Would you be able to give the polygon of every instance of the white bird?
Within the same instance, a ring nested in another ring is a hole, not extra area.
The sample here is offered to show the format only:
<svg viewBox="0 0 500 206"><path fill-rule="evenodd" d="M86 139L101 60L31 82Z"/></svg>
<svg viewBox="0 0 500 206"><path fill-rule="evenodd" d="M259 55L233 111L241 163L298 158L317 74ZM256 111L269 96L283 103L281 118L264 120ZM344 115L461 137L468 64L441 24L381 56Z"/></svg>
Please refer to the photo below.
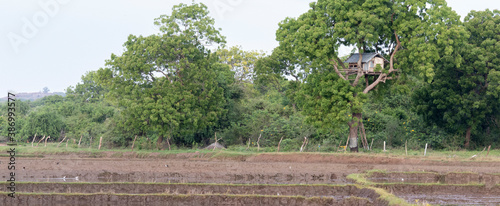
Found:
<svg viewBox="0 0 500 206"><path fill-rule="evenodd" d="M79 179L77 175L75 178L76 181L79 181Z"/></svg>
<svg viewBox="0 0 500 206"><path fill-rule="evenodd" d="M402 181L404 181L404 178L402 178Z"/></svg>

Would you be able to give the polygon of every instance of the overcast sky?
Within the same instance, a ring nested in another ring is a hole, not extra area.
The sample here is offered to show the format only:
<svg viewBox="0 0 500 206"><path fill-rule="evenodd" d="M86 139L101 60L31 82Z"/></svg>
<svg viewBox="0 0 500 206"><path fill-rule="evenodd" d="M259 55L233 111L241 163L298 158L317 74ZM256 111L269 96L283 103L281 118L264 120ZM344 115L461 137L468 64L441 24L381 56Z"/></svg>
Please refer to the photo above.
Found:
<svg viewBox="0 0 500 206"><path fill-rule="evenodd" d="M190 4L191 0L109 0L105 1L91 0L0 0L0 97L6 96L7 91L22 92L36 92L41 91L43 87L47 87L53 92L64 92L66 88L79 82L81 77L85 72L99 69L104 66L105 60L110 58L111 53L121 54L123 50L122 46L129 34L140 35L149 35L158 33L158 29L153 24L154 19L163 14L170 14L172 6L181 3ZM275 41L275 32L280 21L287 17L297 17L309 9L309 3L313 0L196 0L206 4L216 22L216 26L222 28L222 34L227 37L228 46L241 45L244 50L262 50L268 53L279 44ZM500 9L500 0L448 0L448 4L463 17L471 10Z"/></svg>

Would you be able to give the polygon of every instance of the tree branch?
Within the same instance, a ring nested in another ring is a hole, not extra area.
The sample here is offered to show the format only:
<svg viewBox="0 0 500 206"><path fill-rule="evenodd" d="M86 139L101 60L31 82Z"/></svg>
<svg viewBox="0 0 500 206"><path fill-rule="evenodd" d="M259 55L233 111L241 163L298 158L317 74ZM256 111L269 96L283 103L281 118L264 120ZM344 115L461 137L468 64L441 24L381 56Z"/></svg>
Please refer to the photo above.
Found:
<svg viewBox="0 0 500 206"><path fill-rule="evenodd" d="M394 71L394 67L393 65L394 61L394 57L395 55L398 51L401 46L401 43L397 34L395 30L394 33L396 40L397 43L395 48L392 54L391 55L390 62L390 66L389 73L393 72Z"/></svg>
<svg viewBox="0 0 500 206"><path fill-rule="evenodd" d="M345 64L342 63L341 59L337 56L335 56L337 61L337 62L341 63L341 65L343 69L347 69L345 65Z"/></svg>
<svg viewBox="0 0 500 206"><path fill-rule="evenodd" d="M397 70L394 69L394 59L395 55L398 51L401 46L401 43L397 34L395 30L394 33L396 40L397 43L395 48L390 58L390 68L388 72L380 74L378 78L371 84L364 89L363 93L367 93L377 86L380 82L385 82L388 78L387 76L393 72Z"/></svg>
<svg viewBox="0 0 500 206"><path fill-rule="evenodd" d="M358 72L356 77L353 83L352 84L353 87L357 86L358 82L359 84L359 79L360 79L362 75L363 77L363 70L362 72L363 68L361 67L362 61L362 54L363 53L359 52L359 59L357 65L358 63ZM358 50L359 51L360 51L359 47Z"/></svg>
<svg viewBox="0 0 500 206"><path fill-rule="evenodd" d="M347 80L341 72L340 72L338 68L338 64L336 60L330 60L334 62L333 66L334 66L335 71L339 77L343 79L343 80Z"/></svg>
<svg viewBox="0 0 500 206"><path fill-rule="evenodd" d="M161 73L167 78L169 82L172 82L169 77L168 74L164 73L162 70L158 69L157 71Z"/></svg>
<svg viewBox="0 0 500 206"><path fill-rule="evenodd" d="M378 78L371 84L364 89L363 92L365 94L366 94L378 85L381 82L386 80L384 79L388 76L387 75L386 73L381 73L383 74L380 74Z"/></svg>

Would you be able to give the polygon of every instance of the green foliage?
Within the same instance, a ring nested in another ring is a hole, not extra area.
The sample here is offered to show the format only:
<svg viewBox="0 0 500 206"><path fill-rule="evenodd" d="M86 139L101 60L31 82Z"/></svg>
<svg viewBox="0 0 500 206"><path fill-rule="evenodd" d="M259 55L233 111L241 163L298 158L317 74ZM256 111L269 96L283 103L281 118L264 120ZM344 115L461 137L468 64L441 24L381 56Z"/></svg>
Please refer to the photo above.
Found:
<svg viewBox="0 0 500 206"><path fill-rule="evenodd" d="M280 148L280 152L288 152L299 151L302 143L300 140L301 139L284 139L281 143Z"/></svg>
<svg viewBox="0 0 500 206"><path fill-rule="evenodd" d="M190 5L180 4L174 7L171 15L163 15L155 20L155 24L160 26L161 34L153 35L147 37L130 35L125 45L125 52L120 56L114 55L107 61L108 69L101 69L102 78L109 88L113 88L110 93L124 109L122 113L125 121L121 123L124 127L131 127L135 129L133 134L142 134L148 131L154 131L161 137L173 138L174 142L190 144L195 141L206 139L206 132L217 123L218 119L227 112L221 105L225 105L224 91L220 86L219 72L227 73L228 67L217 63L217 59L205 45L212 44L224 45L225 39L213 25L215 21L208 16L208 11L205 4L194 4ZM205 132L200 139L198 134Z"/></svg>
<svg viewBox="0 0 500 206"><path fill-rule="evenodd" d="M411 87L418 87L418 82L412 77L403 77L398 79L397 83L387 90L383 90L383 94L374 93L368 96L375 101L368 102L362 107L365 112L363 116L363 121L367 134L368 141L374 140L374 148L381 148L385 140L388 147L404 147L405 142L408 142L408 148L417 150L424 147L427 142L433 149L449 148L457 142L450 142L450 135L435 126L427 125L422 117L415 112L413 108L414 103L411 97L413 90L409 89ZM405 81L412 78L413 82Z"/></svg>
<svg viewBox="0 0 500 206"><path fill-rule="evenodd" d="M351 114L356 113L360 113L362 110L362 104L366 99L366 95L361 93L361 88L349 86L349 82L341 80L337 75L331 72L319 73L320 72L308 75L307 84L304 84L299 94L300 102L304 108L304 113L308 115L307 121L317 127L325 129L335 128L338 129L343 125L352 119Z"/></svg>
<svg viewBox="0 0 500 206"><path fill-rule="evenodd" d="M456 135L466 135L466 131L470 131L473 135L473 141L479 141L478 135L490 127L499 127L491 121L500 114L498 108L499 97L497 92L490 92L497 90L498 80L496 72L499 67L500 60L499 56L500 51L492 45L497 45L500 39L496 31L500 32L500 13L487 10L483 12L472 11L465 19L464 27L449 35L454 37L454 43L443 48L445 53L440 59L436 65L442 69L437 71L434 81L417 91L414 96L417 109L430 124L435 124ZM469 141L466 137L465 146L468 146ZM489 88L490 83L493 87Z"/></svg>
<svg viewBox="0 0 500 206"><path fill-rule="evenodd" d="M472 11L462 22L443 0L369 0L319 0L310 4L310 9L298 18L287 18L280 23L276 35L279 45L269 56L257 51L245 51L240 47L225 48L225 37L221 35L204 4L181 4L174 6L170 15L163 15L153 21L162 32L148 36L130 35L124 45L125 50L121 56L112 54L105 68L83 74L80 83L67 89L66 96L49 96L33 102L17 101L16 116L17 140L22 142L51 135L53 142L66 137L77 140L82 136L82 145L95 147L102 135L105 147L129 147L138 134L134 147L141 150L155 150L163 139L168 139L174 148L181 146L200 148L212 142L216 131L221 143L242 152L257 150L257 140L260 135L261 152L275 152L282 137L281 151L299 151L305 136L310 141L306 151L337 152L339 143L345 144L346 137L355 138L359 123L363 123L369 142L373 141L376 149L386 140L388 147L403 147L407 141L409 149L420 150L427 142L432 149L459 149L463 144L463 135L471 127L473 146L491 145L495 148L500 141L500 62L499 53L500 11ZM353 52L377 52L395 63L375 66L380 75L344 75L340 70L348 56L339 56L339 46L353 46ZM0 104L0 136L7 136L6 104Z"/></svg>
<svg viewBox="0 0 500 206"><path fill-rule="evenodd" d="M394 76L390 76L398 70L430 79L434 76L434 64L438 59L439 45L445 50L449 49L448 44L452 42L445 38L462 34L463 30L457 25L459 18L443 1L400 1L378 0L371 1L361 0L352 1L348 0L320 0L310 4L310 10L295 19L288 18L281 22L276 35L280 45L266 61L262 63L264 71L272 71L276 74L289 74L295 77L297 82L305 80L302 85L295 88L301 89L299 102L303 108L309 122L322 129L340 129L338 125L348 123L351 142L350 148L357 148L356 142L359 122L363 112L362 107L367 93L375 89L378 85ZM360 55L367 52L376 52L386 56L390 61L388 66L375 68L380 73L371 78L360 70L356 73L350 74L341 71L346 69L339 55L339 46L354 46ZM388 128L396 128L399 126L393 122L389 122ZM366 79L366 87L361 83ZM394 65L395 56L398 63Z"/></svg>
<svg viewBox="0 0 500 206"><path fill-rule="evenodd" d="M24 138L19 140L25 141L28 137L32 137L36 134L42 135L51 136L52 140L61 137L61 132L65 126L63 120L62 116L55 111L44 109L39 110L31 112L27 117L25 124L26 126L23 127L19 136Z"/></svg>
<svg viewBox="0 0 500 206"><path fill-rule="evenodd" d="M257 60L263 57L263 53L255 51L245 51L240 47L235 46L228 49L222 49L217 51L217 55L219 56L219 60L221 64L229 65L234 73L234 77L237 83L250 83L254 80L255 68L255 64Z"/></svg>

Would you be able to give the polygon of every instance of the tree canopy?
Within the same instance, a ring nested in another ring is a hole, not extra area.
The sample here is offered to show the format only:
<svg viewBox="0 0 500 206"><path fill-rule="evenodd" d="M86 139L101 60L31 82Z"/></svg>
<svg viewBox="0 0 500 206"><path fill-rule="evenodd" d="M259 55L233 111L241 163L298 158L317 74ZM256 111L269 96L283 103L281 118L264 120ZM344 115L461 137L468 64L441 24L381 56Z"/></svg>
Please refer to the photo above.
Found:
<svg viewBox="0 0 500 206"><path fill-rule="evenodd" d="M225 38L203 3L180 4L173 7L171 13L160 16L153 21L161 30L156 34L145 36L130 35L123 45L124 51L120 54L111 54L103 68L85 73L80 82L66 90L66 96L53 95L32 101L16 100L16 113L17 141L24 142L50 135L50 141L60 141L66 137L92 146L92 140L103 136L104 147L127 147L135 143L139 149L190 147L195 148L208 145L217 137L219 143L245 150L252 146L266 147L264 151L275 151L275 146L280 144L283 151L301 151L309 141L316 146L305 151L335 151L348 140L351 151L358 151L358 146L368 147L370 140L379 148L386 141L388 147L398 147L407 143L408 148L417 149L429 143L433 149L476 148L490 143L494 148L500 142L500 14L499 10L471 11L463 20L442 0L319 0L310 4L309 10L296 18L287 18L280 22L275 36L279 44L269 55L259 51L248 51L240 46L227 47ZM0 103L0 137L8 134L7 104ZM353 49L349 55L340 51L346 48ZM370 69L364 68L370 60Z"/></svg>
<svg viewBox="0 0 500 206"><path fill-rule="evenodd" d="M451 132L465 135L464 147L469 147L472 134L477 134L478 130L482 130L494 123L493 118L499 114L498 105L498 72L500 60L500 52L499 48L500 42L500 12L487 10L481 12L473 11L465 18L463 26L466 32L455 35L453 48L437 62L436 66L440 69L436 70L436 76L432 82L419 90L414 97L418 110L430 123L434 123L445 128Z"/></svg>
<svg viewBox="0 0 500 206"><path fill-rule="evenodd" d="M294 70L298 69L303 70L302 74L308 75L304 87L305 91L303 101L304 110L309 116L309 120L318 124L326 126L336 123L347 123L350 129L350 150L357 151L358 126L361 122L362 116L361 105L365 94L372 90L378 85L394 78L396 73L416 73L425 78L432 79L434 72L434 63L439 58L438 47L442 44L446 44L445 32L455 29L459 17L448 7L444 1L397 1L381 0L371 1L359 0L355 1L339 0L321 0L310 4L311 9L296 19L288 18L280 23L280 27L277 32L277 39L281 44L274 52L292 55L287 59L297 59ZM363 71L361 63L362 55L368 52L376 52L387 56L389 64L383 68L379 68L377 75L369 75ZM351 46L357 49L359 56L357 71L353 74L348 71L340 56L339 50L340 46ZM313 78L322 78L317 81Z"/></svg>
<svg viewBox="0 0 500 206"><path fill-rule="evenodd" d="M130 35L128 41L124 43L125 51L121 56L113 55L107 62L107 68L100 71L104 79L108 79L112 94L125 109L123 113L127 118L125 124L139 129L135 132L156 131L161 136L157 142L161 143L163 137L178 138L187 143L195 142L195 134L215 125L217 121L226 111L221 107L225 102L223 89L218 85L220 78L225 78L222 74L229 67L217 63L216 57L208 46L224 45L224 38L214 26L214 20L208 16L208 11L206 5L193 3L192 5L181 4L174 7L171 15L163 15L155 20L155 24L159 26L162 33L145 37Z"/></svg>

